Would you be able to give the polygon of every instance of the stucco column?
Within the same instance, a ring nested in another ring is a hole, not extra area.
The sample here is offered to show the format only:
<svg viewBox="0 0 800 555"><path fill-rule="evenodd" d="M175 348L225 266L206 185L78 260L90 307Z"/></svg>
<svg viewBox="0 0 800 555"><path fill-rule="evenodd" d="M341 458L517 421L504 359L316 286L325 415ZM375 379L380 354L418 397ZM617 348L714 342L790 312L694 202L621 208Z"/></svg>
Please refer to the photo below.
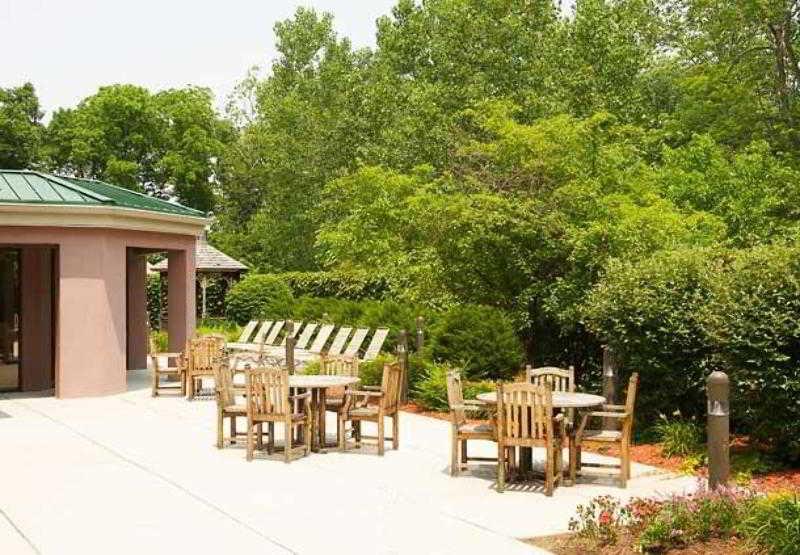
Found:
<svg viewBox="0 0 800 555"><path fill-rule="evenodd" d="M126 391L126 250L123 242L100 230L87 230L81 234L65 236L60 244L59 261L59 273L56 395L60 397L73 397L112 394Z"/></svg>
<svg viewBox="0 0 800 555"><path fill-rule="evenodd" d="M128 370L147 368L147 356L148 348L147 325L146 262L146 256L133 249L128 249L127 256L127 285L126 289L127 295L127 366Z"/></svg>
<svg viewBox="0 0 800 555"><path fill-rule="evenodd" d="M53 349L53 253L50 247L22 247L21 252L20 270L21 318L20 327L21 345L20 358L21 369L20 376L20 389L24 391L36 391L49 389L54 386Z"/></svg>
<svg viewBox="0 0 800 555"><path fill-rule="evenodd" d="M194 244L190 249L168 252L168 330L170 351L183 351L187 340L195 333L195 254Z"/></svg>

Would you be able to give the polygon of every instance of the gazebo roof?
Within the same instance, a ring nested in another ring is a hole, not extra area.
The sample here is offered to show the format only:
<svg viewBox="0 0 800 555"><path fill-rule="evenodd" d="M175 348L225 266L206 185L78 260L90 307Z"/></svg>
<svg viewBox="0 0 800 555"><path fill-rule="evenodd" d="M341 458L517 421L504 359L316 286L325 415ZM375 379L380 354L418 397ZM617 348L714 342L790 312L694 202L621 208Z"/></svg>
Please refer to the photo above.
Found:
<svg viewBox="0 0 800 555"><path fill-rule="evenodd" d="M100 207L135 210L180 216L205 217L204 213L182 205L156 198L100 181L56 176L31 170L8 170L0 169L0 204L21 205L41 205L87 207Z"/></svg>
<svg viewBox="0 0 800 555"><path fill-rule="evenodd" d="M204 237L200 237L197 241L196 252L196 272L239 272L248 270L247 266L210 245ZM164 272L168 271L168 261L166 258L151 267L153 271Z"/></svg>

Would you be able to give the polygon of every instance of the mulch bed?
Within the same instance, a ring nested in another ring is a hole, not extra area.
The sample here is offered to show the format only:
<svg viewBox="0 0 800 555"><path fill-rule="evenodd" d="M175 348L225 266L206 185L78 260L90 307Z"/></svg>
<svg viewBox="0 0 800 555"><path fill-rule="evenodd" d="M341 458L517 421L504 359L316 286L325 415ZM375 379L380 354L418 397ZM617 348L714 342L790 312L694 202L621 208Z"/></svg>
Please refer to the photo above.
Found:
<svg viewBox="0 0 800 555"><path fill-rule="evenodd" d="M558 555L624 555L638 553L635 544L635 539L631 534L622 533L615 545L598 548L589 545L579 540L573 534L564 534L528 539L524 542L552 552ZM710 554L745 555L753 552L747 549L743 542L735 538L725 540L717 539L678 549L672 549L666 552L671 555L705 555Z"/></svg>

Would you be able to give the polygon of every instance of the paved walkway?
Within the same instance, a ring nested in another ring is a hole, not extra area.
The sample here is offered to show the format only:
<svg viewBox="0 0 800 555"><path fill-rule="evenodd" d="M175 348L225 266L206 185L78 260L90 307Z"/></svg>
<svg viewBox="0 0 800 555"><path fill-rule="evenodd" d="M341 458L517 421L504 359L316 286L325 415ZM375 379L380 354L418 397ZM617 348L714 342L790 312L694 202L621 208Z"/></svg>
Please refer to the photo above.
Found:
<svg viewBox="0 0 800 555"><path fill-rule="evenodd" d="M0 396L0 553L88 554L233 553L291 553L314 554L361 553L465 554L474 553L530 554L538 551L516 540L564 531L576 505L602 493L626 497L683 491L694 487L694 479L667 475L637 464L628 489L622 491L602 476L585 478L578 486L558 488L553 498L546 498L539 490L494 492L492 466L477 468L474 474L452 479L448 474L449 424L409 413L401 416L401 449L380 458L370 451L313 455L287 465L278 459L259 459L247 464L242 448L215 449L214 403L150 397L144 371L129 375L130 390L126 394L96 399L58 400L48 397ZM489 455L492 444L475 446Z"/></svg>

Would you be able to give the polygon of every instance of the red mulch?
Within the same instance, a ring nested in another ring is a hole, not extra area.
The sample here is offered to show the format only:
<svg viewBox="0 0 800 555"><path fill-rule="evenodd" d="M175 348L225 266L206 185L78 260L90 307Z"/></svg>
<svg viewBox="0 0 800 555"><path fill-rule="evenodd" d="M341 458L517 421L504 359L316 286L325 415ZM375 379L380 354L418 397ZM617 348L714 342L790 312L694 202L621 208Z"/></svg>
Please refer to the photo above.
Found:
<svg viewBox="0 0 800 555"><path fill-rule="evenodd" d="M588 545L571 534L563 534L529 539L524 542L553 552L557 555L626 555L641 552L636 549L635 542L636 538L629 534L623 532L614 546L596 547ZM729 539L716 539L677 549L672 549L666 552L670 555L705 555L710 554L743 555L751 553L741 541L735 538Z"/></svg>

